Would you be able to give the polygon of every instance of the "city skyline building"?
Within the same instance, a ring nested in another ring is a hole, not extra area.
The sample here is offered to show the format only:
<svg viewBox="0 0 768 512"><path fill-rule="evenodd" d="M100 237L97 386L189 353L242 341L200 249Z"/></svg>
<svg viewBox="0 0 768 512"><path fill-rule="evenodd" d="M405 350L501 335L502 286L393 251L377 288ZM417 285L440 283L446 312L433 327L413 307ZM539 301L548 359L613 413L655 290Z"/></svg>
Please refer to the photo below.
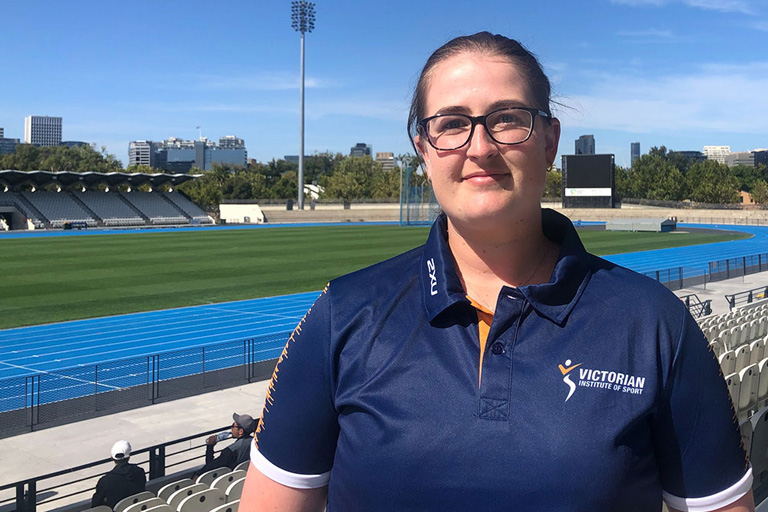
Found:
<svg viewBox="0 0 768 512"><path fill-rule="evenodd" d="M57 146L61 144L62 140L62 117L29 115L25 118L24 133L24 142L38 146Z"/></svg>
<svg viewBox="0 0 768 512"><path fill-rule="evenodd" d="M714 160L721 164L725 164L725 157L731 153L731 149L730 146L716 146L712 145L710 146L703 146L702 152L705 156L707 160Z"/></svg>
<svg viewBox="0 0 768 512"><path fill-rule="evenodd" d="M15 153L16 145L20 143L20 140L17 138L6 138L4 135L4 128L0 126L0 155L7 154L11 154Z"/></svg>
<svg viewBox="0 0 768 512"><path fill-rule="evenodd" d="M188 173L193 168L204 170L211 170L214 164L223 164L247 166L247 152L244 141L232 135L219 138L220 142L224 142L224 147L219 146L213 141L203 137L198 140L189 140L171 137L158 143L144 140L130 141L129 146L129 166L136 165L147 165L157 169L175 173Z"/></svg>
<svg viewBox="0 0 768 512"><path fill-rule="evenodd" d="M393 170L395 165L394 152L377 152L376 155L375 161L382 165L382 171L389 172Z"/></svg>
<svg viewBox="0 0 768 512"><path fill-rule="evenodd" d="M724 163L730 167L741 165L753 167L755 166L755 154L750 151L748 152L732 152L724 156Z"/></svg>
<svg viewBox="0 0 768 512"><path fill-rule="evenodd" d="M641 142L633 142L630 146L630 157L631 157L630 161L630 165L634 165L635 161L639 159L641 154L640 143Z"/></svg>
<svg viewBox="0 0 768 512"><path fill-rule="evenodd" d="M245 145L243 140L233 135L227 135L227 136L219 138L218 147L221 149L245 149Z"/></svg>
<svg viewBox="0 0 768 512"><path fill-rule="evenodd" d="M595 155L595 142L594 135L581 135L575 142L575 155Z"/></svg>
<svg viewBox="0 0 768 512"><path fill-rule="evenodd" d="M372 156L372 148L370 145L363 143L357 143L356 145L350 148L350 156L357 157Z"/></svg>

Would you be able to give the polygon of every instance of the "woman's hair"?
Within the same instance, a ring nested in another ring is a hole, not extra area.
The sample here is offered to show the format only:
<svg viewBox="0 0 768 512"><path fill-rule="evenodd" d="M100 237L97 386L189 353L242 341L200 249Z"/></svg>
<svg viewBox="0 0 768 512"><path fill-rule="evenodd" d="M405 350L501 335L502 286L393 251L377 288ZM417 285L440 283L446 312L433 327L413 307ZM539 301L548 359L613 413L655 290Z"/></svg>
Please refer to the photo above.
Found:
<svg viewBox="0 0 768 512"><path fill-rule="evenodd" d="M418 121L424 118L424 110L426 91L433 68L439 63L446 59L461 53L470 52L482 53L491 56L505 57L515 64L528 83L529 88L538 104L529 106L538 108L551 115L550 106L551 85L536 57L517 41L498 34L494 35L486 31L471 35L458 37L448 42L434 52L427 61L421 73L413 95L408 118L408 131L411 141L416 134Z"/></svg>

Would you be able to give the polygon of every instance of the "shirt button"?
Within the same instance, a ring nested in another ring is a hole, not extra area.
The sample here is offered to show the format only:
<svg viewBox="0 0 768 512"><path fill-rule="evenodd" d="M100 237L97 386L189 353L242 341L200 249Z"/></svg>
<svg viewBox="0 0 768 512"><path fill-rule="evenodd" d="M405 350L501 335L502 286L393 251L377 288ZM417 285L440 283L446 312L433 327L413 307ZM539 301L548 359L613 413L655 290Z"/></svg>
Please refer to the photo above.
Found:
<svg viewBox="0 0 768 512"><path fill-rule="evenodd" d="M496 342L491 345L491 350L493 354L499 355L504 353L504 347L502 343Z"/></svg>

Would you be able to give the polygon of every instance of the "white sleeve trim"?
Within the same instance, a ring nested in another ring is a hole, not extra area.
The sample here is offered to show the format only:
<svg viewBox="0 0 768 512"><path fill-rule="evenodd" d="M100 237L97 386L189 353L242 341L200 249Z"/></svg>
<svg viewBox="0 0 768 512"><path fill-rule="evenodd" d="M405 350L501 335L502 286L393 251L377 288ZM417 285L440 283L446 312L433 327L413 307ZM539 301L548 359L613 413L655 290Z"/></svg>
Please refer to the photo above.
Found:
<svg viewBox="0 0 768 512"><path fill-rule="evenodd" d="M251 462L260 472L272 480L288 487L299 489L310 489L322 487L328 484L330 477L330 471L320 474L303 474L293 473L280 468L272 463L261 454L254 445L251 450Z"/></svg>
<svg viewBox="0 0 768 512"><path fill-rule="evenodd" d="M751 464L746 473L740 480L730 487L713 495L704 497L694 498L683 498L675 496L664 491L663 494L663 499L669 507L682 511L697 512L709 512L727 506L742 497L751 489L753 478Z"/></svg>

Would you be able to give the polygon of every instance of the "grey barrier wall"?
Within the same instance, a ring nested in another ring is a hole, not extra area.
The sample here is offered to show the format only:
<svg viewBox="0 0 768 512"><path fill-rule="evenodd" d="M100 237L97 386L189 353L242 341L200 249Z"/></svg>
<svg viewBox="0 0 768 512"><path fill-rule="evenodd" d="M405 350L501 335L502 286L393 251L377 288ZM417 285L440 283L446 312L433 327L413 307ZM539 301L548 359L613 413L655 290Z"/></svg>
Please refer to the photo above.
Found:
<svg viewBox="0 0 768 512"><path fill-rule="evenodd" d="M290 335L291 331L262 337L164 353L0 380L0 438L112 413L270 378L282 344ZM277 341L280 349L274 348Z"/></svg>

